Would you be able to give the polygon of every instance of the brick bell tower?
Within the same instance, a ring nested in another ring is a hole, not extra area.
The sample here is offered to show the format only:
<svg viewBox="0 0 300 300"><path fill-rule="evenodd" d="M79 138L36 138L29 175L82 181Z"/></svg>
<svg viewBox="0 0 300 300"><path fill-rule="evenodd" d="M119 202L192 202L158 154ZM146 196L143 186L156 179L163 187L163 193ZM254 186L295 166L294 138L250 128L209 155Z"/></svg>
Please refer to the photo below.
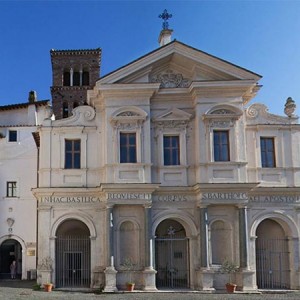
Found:
<svg viewBox="0 0 300 300"><path fill-rule="evenodd" d="M56 119L66 118L72 114L72 111L75 107L86 104L87 98L87 90L92 89L99 78L100 74L101 52L101 48L96 49L82 50L55 50L53 49L50 51L52 68L52 84L51 91L53 112Z"/></svg>

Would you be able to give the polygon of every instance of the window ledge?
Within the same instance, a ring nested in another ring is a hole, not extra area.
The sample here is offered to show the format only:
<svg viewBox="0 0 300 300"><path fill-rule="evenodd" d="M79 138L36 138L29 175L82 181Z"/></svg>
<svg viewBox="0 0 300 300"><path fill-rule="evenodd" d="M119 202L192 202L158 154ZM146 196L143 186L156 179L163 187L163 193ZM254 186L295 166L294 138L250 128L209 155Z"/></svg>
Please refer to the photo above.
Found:
<svg viewBox="0 0 300 300"><path fill-rule="evenodd" d="M214 162L200 163L199 166L214 166L218 165L229 166L244 166L248 164L248 162L244 161L238 161L240 162L232 161L212 161Z"/></svg>

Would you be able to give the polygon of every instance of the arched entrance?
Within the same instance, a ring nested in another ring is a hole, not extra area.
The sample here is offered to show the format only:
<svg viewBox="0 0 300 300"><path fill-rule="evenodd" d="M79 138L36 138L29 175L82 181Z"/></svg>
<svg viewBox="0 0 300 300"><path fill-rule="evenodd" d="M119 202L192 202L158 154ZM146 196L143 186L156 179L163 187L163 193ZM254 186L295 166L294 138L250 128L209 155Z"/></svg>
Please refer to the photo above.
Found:
<svg viewBox="0 0 300 300"><path fill-rule="evenodd" d="M188 239L186 236L186 232L183 226L178 222L168 218L160 223L156 230L155 251L155 267L157 271L156 280L156 286L159 288L189 288L189 249Z"/></svg>
<svg viewBox="0 0 300 300"><path fill-rule="evenodd" d="M58 228L56 234L55 256L56 258L56 287L90 287L91 259L90 232L87 226L83 222L73 219L64 221Z"/></svg>
<svg viewBox="0 0 300 300"><path fill-rule="evenodd" d="M257 240L256 241L256 259L257 281L258 288L265 289L290 289L290 268L289 257L288 240L282 227L279 223L271 219L266 219L260 223L256 231Z"/></svg>
<svg viewBox="0 0 300 300"><path fill-rule="evenodd" d="M6 279L11 278L10 273L10 266L12 262L12 261L16 261L17 268L16 269L16 278L21 279L22 271L22 248L21 244L17 241L13 239L8 239L1 244L0 249L0 278L2 279Z"/></svg>

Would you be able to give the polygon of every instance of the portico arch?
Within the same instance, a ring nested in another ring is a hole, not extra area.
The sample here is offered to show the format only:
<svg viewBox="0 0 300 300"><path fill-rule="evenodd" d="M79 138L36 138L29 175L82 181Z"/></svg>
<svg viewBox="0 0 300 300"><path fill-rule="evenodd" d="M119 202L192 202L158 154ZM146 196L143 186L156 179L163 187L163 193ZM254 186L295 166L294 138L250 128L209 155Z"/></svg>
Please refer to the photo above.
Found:
<svg viewBox="0 0 300 300"><path fill-rule="evenodd" d="M298 255L298 243L294 243L298 238L298 230L292 218L281 211L270 213L263 215L262 213L253 223L251 229L251 235L254 242L252 248L255 255L256 275L258 288L277 289L287 289L292 288L292 281L291 279L297 275L292 273L294 269L298 269L299 260Z"/></svg>
<svg viewBox="0 0 300 300"><path fill-rule="evenodd" d="M192 221L188 217L173 211L173 213L165 215L162 213L156 216L153 227L153 234L155 237L155 267L157 272L156 279L156 284L158 288L186 288L190 287L191 277L190 271L191 267L190 257L191 249L190 241L192 236L195 236L195 227Z"/></svg>
<svg viewBox="0 0 300 300"><path fill-rule="evenodd" d="M55 262L56 278L55 276L56 287L90 287L91 271L91 252L90 233L86 224L79 220L75 219L67 219L59 225L56 232L55 255Z"/></svg>

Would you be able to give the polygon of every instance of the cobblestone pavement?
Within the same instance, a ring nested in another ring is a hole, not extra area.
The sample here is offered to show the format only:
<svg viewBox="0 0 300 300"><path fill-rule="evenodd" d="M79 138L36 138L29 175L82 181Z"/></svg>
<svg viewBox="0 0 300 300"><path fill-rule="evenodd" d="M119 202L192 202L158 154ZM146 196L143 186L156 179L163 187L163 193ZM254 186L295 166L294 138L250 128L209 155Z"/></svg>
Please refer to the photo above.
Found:
<svg viewBox="0 0 300 300"><path fill-rule="evenodd" d="M42 291L34 291L27 282L27 286L22 281L13 283L17 287L12 287L11 284L4 284L0 281L0 299L11 300L42 300L46 299L53 300L61 299L66 300L148 300L158 300L225 300L269 300L273 299L282 300L300 300L300 291L291 292L293 291L272 293L264 292L261 294L244 294L240 293L230 294L223 293L209 294L198 292L179 291L175 292L166 292L148 293L136 291L132 293L128 292L111 294L101 293L100 294L79 292L73 292L53 291L49 293Z"/></svg>

